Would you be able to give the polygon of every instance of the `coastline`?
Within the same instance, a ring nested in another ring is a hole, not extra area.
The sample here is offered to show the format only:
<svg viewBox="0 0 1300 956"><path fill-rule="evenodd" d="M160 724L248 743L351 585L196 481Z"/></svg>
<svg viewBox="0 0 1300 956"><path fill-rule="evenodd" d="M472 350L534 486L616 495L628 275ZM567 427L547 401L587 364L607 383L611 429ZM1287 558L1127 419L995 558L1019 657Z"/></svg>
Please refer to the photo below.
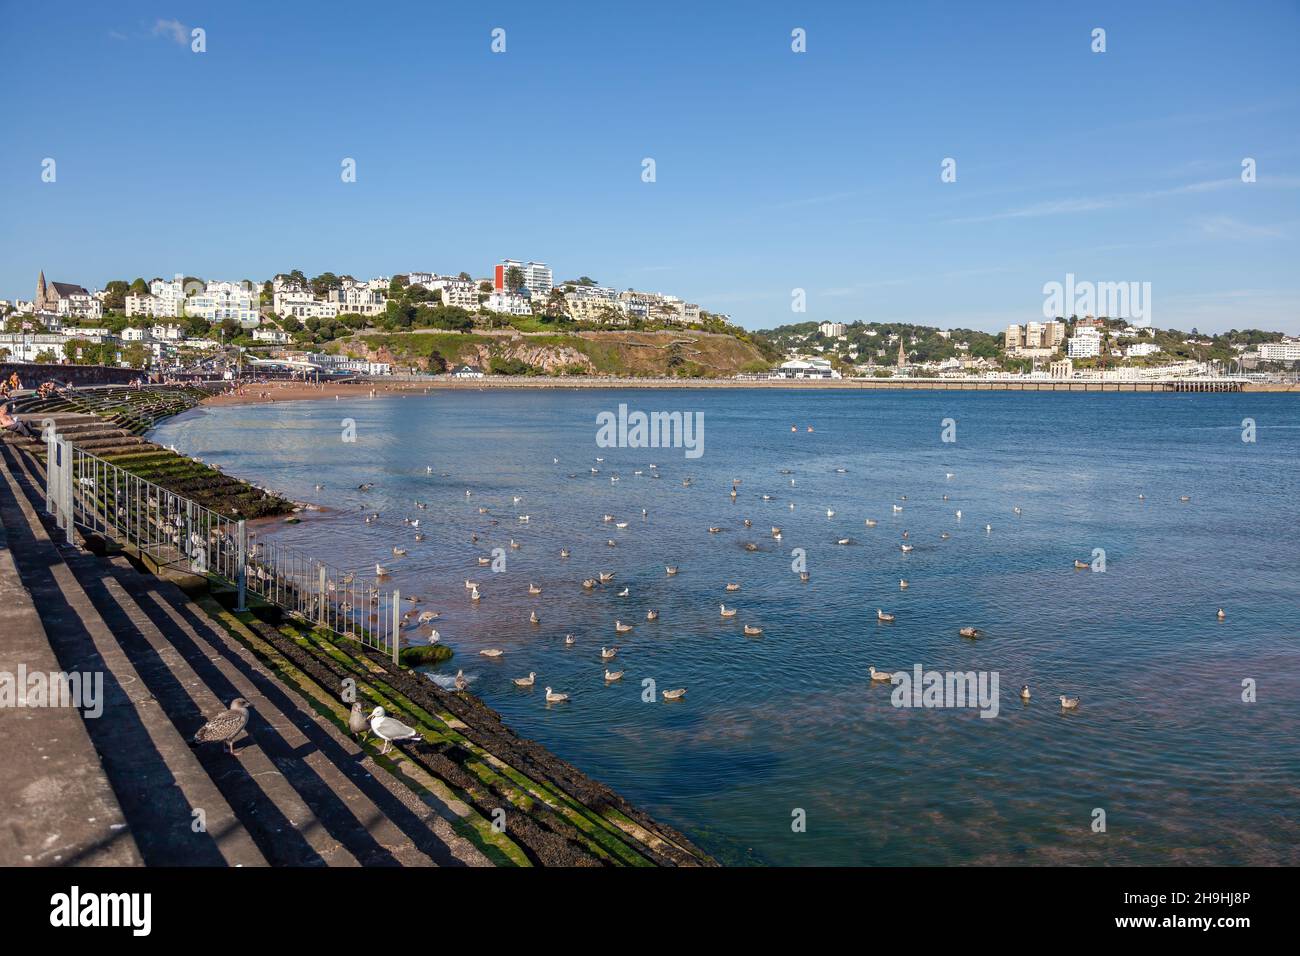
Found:
<svg viewBox="0 0 1300 956"><path fill-rule="evenodd" d="M765 380L601 378L597 379L489 376L481 379L459 380L448 379L375 381L355 383L325 383L320 386L296 381L249 384L242 393L222 393L203 400L201 406L237 405L325 399L393 395L422 394L430 390L539 389L740 389L944 391L1010 391L1027 393L1112 394L1206 394L1261 393L1300 394L1300 384L1245 383L1236 389L1193 387L1197 380L1180 380L1184 384L1157 382L1075 382L1009 381L845 380Z"/></svg>

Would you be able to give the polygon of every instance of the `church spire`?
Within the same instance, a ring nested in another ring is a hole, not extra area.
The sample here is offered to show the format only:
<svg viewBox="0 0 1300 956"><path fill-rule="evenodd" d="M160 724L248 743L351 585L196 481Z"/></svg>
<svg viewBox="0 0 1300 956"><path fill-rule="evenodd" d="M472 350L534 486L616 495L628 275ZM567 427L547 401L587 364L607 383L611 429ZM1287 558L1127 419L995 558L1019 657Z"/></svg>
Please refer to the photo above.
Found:
<svg viewBox="0 0 1300 956"><path fill-rule="evenodd" d="M45 277L42 269L39 274L36 292L36 307L41 308L43 307L47 289Z"/></svg>
<svg viewBox="0 0 1300 956"><path fill-rule="evenodd" d="M904 348L904 341L903 336L900 332L899 339L899 346L897 363L898 367L907 367L907 357Z"/></svg>

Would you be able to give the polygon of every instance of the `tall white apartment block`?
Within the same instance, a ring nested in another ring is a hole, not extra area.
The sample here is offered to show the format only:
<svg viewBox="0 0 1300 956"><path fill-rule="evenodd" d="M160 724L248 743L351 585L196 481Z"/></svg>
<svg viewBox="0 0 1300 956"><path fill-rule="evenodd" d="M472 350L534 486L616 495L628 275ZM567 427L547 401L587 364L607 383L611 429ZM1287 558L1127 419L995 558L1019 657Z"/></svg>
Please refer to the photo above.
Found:
<svg viewBox="0 0 1300 956"><path fill-rule="evenodd" d="M1101 338L1097 329L1089 327L1077 328L1074 336L1068 340L1067 355L1072 359L1097 357L1101 350Z"/></svg>
<svg viewBox="0 0 1300 956"><path fill-rule="evenodd" d="M533 296L545 298L551 291L553 287L552 271L543 263L529 261L524 266L525 285Z"/></svg>
<svg viewBox="0 0 1300 956"><path fill-rule="evenodd" d="M511 269L519 269L523 276L523 286L532 297L545 299L553 288L552 272L549 267L544 263L530 261L526 263L516 260L506 259L497 265L494 270L493 287L496 292L507 291L506 276Z"/></svg>

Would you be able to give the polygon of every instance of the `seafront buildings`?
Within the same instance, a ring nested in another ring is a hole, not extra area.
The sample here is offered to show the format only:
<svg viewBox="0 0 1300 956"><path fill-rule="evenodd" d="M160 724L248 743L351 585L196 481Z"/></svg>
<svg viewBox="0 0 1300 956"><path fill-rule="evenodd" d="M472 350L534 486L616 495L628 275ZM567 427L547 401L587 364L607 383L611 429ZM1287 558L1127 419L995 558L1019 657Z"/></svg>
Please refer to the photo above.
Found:
<svg viewBox="0 0 1300 956"><path fill-rule="evenodd" d="M415 286L433 295L415 299L461 310L472 316L523 318L546 315L615 331L643 321L657 327L696 327L707 314L696 304L667 293L602 286L587 277L555 283L549 266L542 262L502 259L493 268L490 280L425 271L364 279L328 274L309 280L303 273L281 274L264 283L195 279L180 274L132 284L135 291L110 293L38 276L35 296L30 302L0 300L6 328L0 335L0 360L61 362L85 359L174 368L233 339L262 349L329 341L312 335L318 322L328 327L345 316L351 329L382 323L392 298ZM824 379L855 376L928 378L1040 378L1115 381L1252 372L1263 362L1272 371L1300 362L1300 338L1234 346L1236 357L1216 362L1185 357L1215 342L1195 335L1156 339L1156 330L1089 316L1010 325L1002 335L1002 358L971 350L971 343L953 330L913 327L822 321L786 336L781 345L789 360L769 373L775 378ZM303 360L336 371L387 374L392 369L383 361L349 365Z"/></svg>
<svg viewBox="0 0 1300 956"><path fill-rule="evenodd" d="M1046 358L1058 351L1066 339L1066 327L1064 322L1059 320L1044 323L1030 322L1024 325L1009 325L1004 335L1004 347L1007 353L1015 357Z"/></svg>

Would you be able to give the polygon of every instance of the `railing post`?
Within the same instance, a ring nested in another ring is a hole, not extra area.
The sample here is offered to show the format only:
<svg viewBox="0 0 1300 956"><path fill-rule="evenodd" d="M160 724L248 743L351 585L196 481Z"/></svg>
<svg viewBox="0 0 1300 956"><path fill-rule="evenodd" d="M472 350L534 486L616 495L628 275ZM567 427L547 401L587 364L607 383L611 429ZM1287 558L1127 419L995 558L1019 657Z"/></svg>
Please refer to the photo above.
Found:
<svg viewBox="0 0 1300 956"><path fill-rule="evenodd" d="M63 471L64 485L66 543L70 545L75 544L75 515L73 506L74 490L74 480L72 462L72 447L67 440L62 439L64 466Z"/></svg>
<svg viewBox="0 0 1300 956"><path fill-rule="evenodd" d="M56 481L57 457L57 432L52 424L46 428L45 436L47 447L46 470L46 508L47 514L55 514L57 510L57 503L56 496L58 489Z"/></svg>
<svg viewBox="0 0 1300 956"><path fill-rule="evenodd" d="M246 569L247 537L245 520L241 519L237 524L237 542L236 565L237 591L237 600L236 611L241 612L246 611Z"/></svg>
<svg viewBox="0 0 1300 956"><path fill-rule="evenodd" d="M322 562L319 567L319 582L317 614L318 623L322 626L327 626L326 604L327 598L327 575L325 566Z"/></svg>
<svg viewBox="0 0 1300 956"><path fill-rule="evenodd" d="M392 624L391 643L392 661L394 665L398 665L399 661L400 629L400 589L391 591L392 613Z"/></svg>

